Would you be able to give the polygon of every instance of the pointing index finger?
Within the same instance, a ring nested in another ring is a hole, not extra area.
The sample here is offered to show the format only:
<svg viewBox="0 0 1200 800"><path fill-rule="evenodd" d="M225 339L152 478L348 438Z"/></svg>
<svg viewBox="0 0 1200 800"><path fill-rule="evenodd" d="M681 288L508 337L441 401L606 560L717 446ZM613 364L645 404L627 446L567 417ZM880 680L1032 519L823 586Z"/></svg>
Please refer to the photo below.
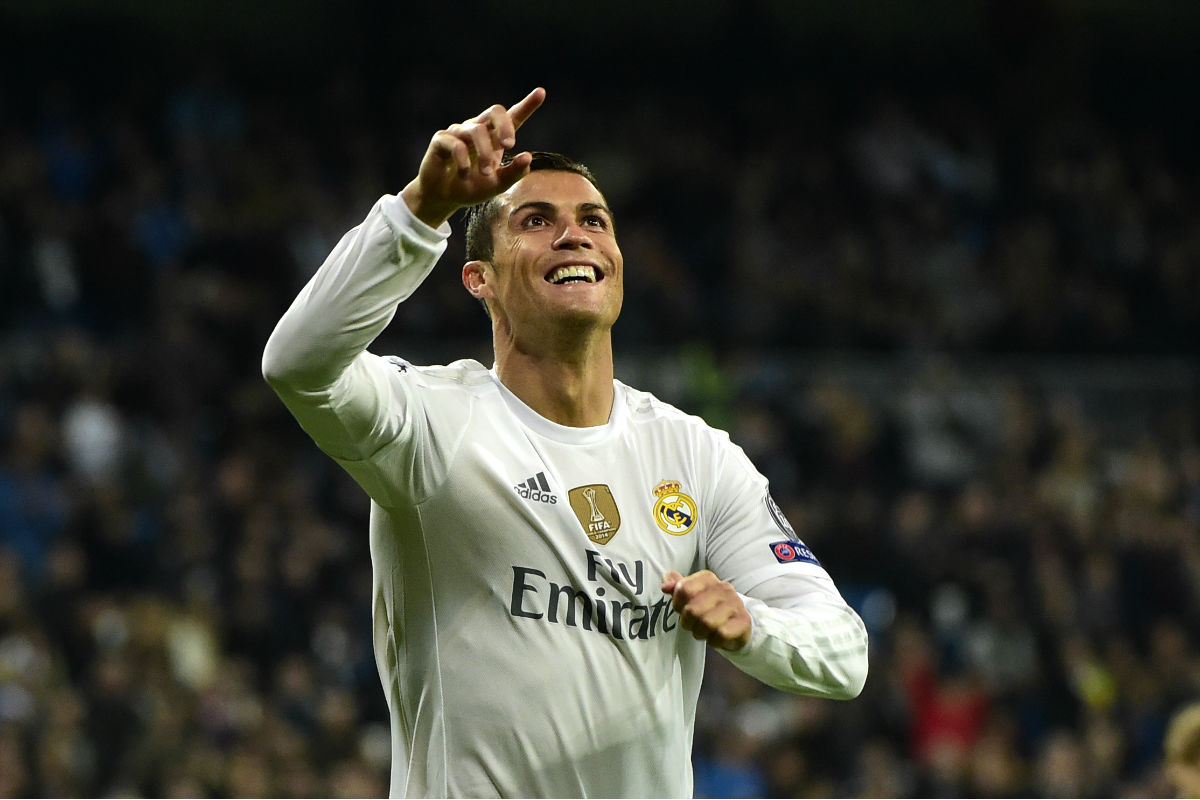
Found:
<svg viewBox="0 0 1200 800"><path fill-rule="evenodd" d="M538 87L509 109L509 116L513 124L514 130L519 129L540 106L546 97L546 92L544 88Z"/></svg>

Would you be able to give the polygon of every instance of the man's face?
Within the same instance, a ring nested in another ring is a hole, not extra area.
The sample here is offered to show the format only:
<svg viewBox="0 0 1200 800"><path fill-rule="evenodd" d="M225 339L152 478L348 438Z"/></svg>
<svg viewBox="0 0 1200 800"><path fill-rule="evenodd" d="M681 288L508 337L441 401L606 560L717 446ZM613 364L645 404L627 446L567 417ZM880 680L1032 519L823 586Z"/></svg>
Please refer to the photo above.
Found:
<svg viewBox="0 0 1200 800"><path fill-rule="evenodd" d="M543 170L530 173L500 197L500 211L494 229L492 263L483 270L491 290L493 315L499 315L515 333L528 323L535 330L547 323L554 325L564 321L607 331L618 317L623 298L623 260L616 242L611 214L602 195L585 177L569 172Z"/></svg>

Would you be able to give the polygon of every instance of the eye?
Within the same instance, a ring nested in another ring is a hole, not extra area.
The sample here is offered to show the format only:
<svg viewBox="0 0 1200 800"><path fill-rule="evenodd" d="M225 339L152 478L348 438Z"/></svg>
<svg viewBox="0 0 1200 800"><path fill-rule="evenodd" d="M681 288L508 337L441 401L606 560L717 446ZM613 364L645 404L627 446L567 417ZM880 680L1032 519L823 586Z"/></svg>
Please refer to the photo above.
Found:
<svg viewBox="0 0 1200 800"><path fill-rule="evenodd" d="M549 224L548 220L541 214L532 214L526 218L523 223L524 227L542 227Z"/></svg>
<svg viewBox="0 0 1200 800"><path fill-rule="evenodd" d="M583 223L590 227L607 228L608 224L607 219L601 215L595 214L589 214L582 219Z"/></svg>

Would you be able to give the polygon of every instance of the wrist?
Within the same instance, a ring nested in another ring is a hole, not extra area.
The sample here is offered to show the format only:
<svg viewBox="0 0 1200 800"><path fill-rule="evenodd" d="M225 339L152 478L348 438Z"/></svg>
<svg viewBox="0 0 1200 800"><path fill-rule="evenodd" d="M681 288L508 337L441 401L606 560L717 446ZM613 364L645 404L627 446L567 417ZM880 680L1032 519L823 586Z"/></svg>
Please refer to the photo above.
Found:
<svg viewBox="0 0 1200 800"><path fill-rule="evenodd" d="M414 179L401 191L400 196L407 206L413 216L430 227L436 229L449 220L458 207L452 204L430 202L423 193L418 180Z"/></svg>

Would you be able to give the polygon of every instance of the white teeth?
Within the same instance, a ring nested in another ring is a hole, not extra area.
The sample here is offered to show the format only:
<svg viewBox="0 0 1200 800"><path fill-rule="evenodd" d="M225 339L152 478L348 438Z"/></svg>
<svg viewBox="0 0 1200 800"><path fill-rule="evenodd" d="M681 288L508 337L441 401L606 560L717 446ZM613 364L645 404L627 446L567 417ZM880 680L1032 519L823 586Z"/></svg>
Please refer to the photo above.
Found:
<svg viewBox="0 0 1200 800"><path fill-rule="evenodd" d="M597 279L594 268L589 266L578 266L573 265L560 267L555 270L548 276L547 280L554 284L560 284L572 278L578 278L590 283L595 283Z"/></svg>

